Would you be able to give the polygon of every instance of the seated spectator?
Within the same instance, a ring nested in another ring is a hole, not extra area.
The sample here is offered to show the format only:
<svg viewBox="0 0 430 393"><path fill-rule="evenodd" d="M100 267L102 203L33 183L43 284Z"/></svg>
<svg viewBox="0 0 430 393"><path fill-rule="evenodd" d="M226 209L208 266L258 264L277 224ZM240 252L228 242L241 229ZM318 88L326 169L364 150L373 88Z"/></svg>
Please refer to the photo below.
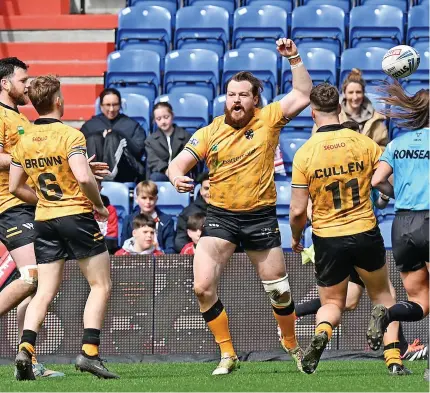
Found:
<svg viewBox="0 0 430 393"><path fill-rule="evenodd" d="M145 130L134 120L124 114L120 113L121 105L121 96L118 90L112 88L108 88L103 90L100 96L100 102L101 114L94 116L89 120L83 124L81 130L86 137L88 156L96 155L96 160L108 163L111 174L103 180L112 180L120 182L133 182L141 180L145 178L145 152L144 145L146 137Z"/></svg>
<svg viewBox="0 0 430 393"><path fill-rule="evenodd" d="M111 205L108 197L102 194L101 197L104 205L109 212L109 216L107 221L100 221L96 219L99 226L101 232L105 238L105 240L109 253L113 255L118 248L118 217L116 209L113 205ZM97 182L99 186L99 191L102 193L103 192L102 187L100 182Z"/></svg>
<svg viewBox="0 0 430 393"><path fill-rule="evenodd" d="M118 256L123 255L161 255L164 253L158 249L157 250L155 237L156 229L156 223L149 214L138 214L133 220L133 226L132 237L126 240L122 248L114 254Z"/></svg>
<svg viewBox="0 0 430 393"><path fill-rule="evenodd" d="M358 124L360 133L366 135L372 139L384 150L388 142L388 131L385 123L386 117L379 113L373 108L372 104L365 94L365 82L361 75L361 71L354 68L342 84L341 111L339 118L341 123L353 120ZM311 132L316 132L316 125Z"/></svg>
<svg viewBox="0 0 430 393"><path fill-rule="evenodd" d="M158 128L154 133L149 136L145 142L145 146L147 158L147 172L150 180L157 181L169 181L166 171L170 162L181 152L191 136L187 131L173 123L174 115L171 105L167 102L160 102L155 105L153 111L153 116Z"/></svg>
<svg viewBox="0 0 430 393"><path fill-rule="evenodd" d="M197 244L201 236L206 216L203 212L199 212L189 216L187 222L187 235L192 241L184 246L179 254L188 255L194 255Z"/></svg>
<svg viewBox="0 0 430 393"><path fill-rule="evenodd" d="M187 232L187 225L188 217L196 213L201 213L206 214L207 206L209 199L210 194L209 190L210 186L209 179L209 175L206 171L197 176L196 181L197 183L202 184L197 197L193 202L182 211L178 217L177 224L177 231L175 241L175 248L178 253L182 250L185 245L192 241Z"/></svg>
<svg viewBox="0 0 430 393"><path fill-rule="evenodd" d="M121 244L125 244L123 243L132 236L134 218L140 214L147 214L155 221L156 225L155 229L156 231L155 237L156 237L157 248L161 249L165 254L170 254L175 253L174 244L175 233L174 228L174 222L172 216L164 213L157 208L156 205L158 198L158 188L154 181L141 181L136 188L136 201L138 205L134 210L133 213L125 217L122 230L121 239Z"/></svg>

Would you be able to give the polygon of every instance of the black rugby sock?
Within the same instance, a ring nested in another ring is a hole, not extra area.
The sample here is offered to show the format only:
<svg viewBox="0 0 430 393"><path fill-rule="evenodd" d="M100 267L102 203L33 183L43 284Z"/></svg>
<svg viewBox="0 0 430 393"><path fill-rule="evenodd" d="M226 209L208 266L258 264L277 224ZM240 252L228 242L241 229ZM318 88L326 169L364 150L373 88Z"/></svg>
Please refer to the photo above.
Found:
<svg viewBox="0 0 430 393"><path fill-rule="evenodd" d="M415 321L419 321L423 319L424 315L422 307L418 304L414 302L408 301L400 301L388 309L389 322L396 321L408 321L410 322Z"/></svg>
<svg viewBox="0 0 430 393"><path fill-rule="evenodd" d="M319 298L317 298L307 302L296 305L295 308L296 316L299 317L303 317L307 315L315 315L321 306L321 302Z"/></svg>

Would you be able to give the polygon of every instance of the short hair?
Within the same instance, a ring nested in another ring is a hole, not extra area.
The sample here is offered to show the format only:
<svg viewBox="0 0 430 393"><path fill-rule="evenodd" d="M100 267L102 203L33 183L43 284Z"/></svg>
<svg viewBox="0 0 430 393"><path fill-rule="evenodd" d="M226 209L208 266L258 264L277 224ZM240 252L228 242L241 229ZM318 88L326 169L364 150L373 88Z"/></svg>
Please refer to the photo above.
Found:
<svg viewBox="0 0 430 393"><path fill-rule="evenodd" d="M196 183L201 184L205 181L208 180L209 180L209 172L200 172L196 177Z"/></svg>
<svg viewBox="0 0 430 393"><path fill-rule="evenodd" d="M327 113L332 113L337 111L339 104L339 93L336 87L328 83L322 83L312 88L310 95L310 102L314 110Z"/></svg>
<svg viewBox="0 0 430 393"><path fill-rule="evenodd" d="M172 116L174 115L172 106L171 105L169 102L158 102L158 103L154 105L152 113L154 117L155 110L161 108L166 108L168 111Z"/></svg>
<svg viewBox="0 0 430 393"><path fill-rule="evenodd" d="M61 86L60 81L57 76L51 75L47 75L45 76L40 76L33 79L28 90L28 95L34 107L39 115L46 115L52 111L55 97L58 95Z"/></svg>
<svg viewBox="0 0 430 393"><path fill-rule="evenodd" d="M350 83L356 83L361 85L364 94L366 84L365 80L362 77L362 71L354 67L345 79L342 84L342 91L344 94L347 87Z"/></svg>
<svg viewBox="0 0 430 393"><path fill-rule="evenodd" d="M359 124L356 121L350 120L347 121L342 123L341 126L345 128L351 129L351 130L359 132L360 128Z"/></svg>
<svg viewBox="0 0 430 393"><path fill-rule="evenodd" d="M199 230L203 230L203 226L207 215L201 212L197 212L197 213L192 214L188 217L187 222L187 230L192 230L194 231Z"/></svg>
<svg viewBox="0 0 430 393"><path fill-rule="evenodd" d="M147 214L143 213L139 213L133 220L133 230L143 227L147 226L151 228L156 229L156 223L152 217Z"/></svg>
<svg viewBox="0 0 430 393"><path fill-rule="evenodd" d="M253 75L251 72L247 71L243 71L239 72L234 75L227 81L226 85L227 89L229 84L232 81L240 82L244 81L248 81L252 85L252 89L251 89L253 96L258 96L258 100L257 105L259 108L262 104L261 94L264 89L262 81Z"/></svg>
<svg viewBox="0 0 430 393"><path fill-rule="evenodd" d="M14 73L16 68L20 68L24 70L28 70L28 65L23 62L16 57L9 57L1 59L0 60L0 80L5 78L9 78L13 76ZM1 91L1 87L0 85L0 89Z"/></svg>
<svg viewBox="0 0 430 393"><path fill-rule="evenodd" d="M121 105L122 101L120 92L117 89L113 88L106 88L100 93L99 98L100 105L102 105L105 96L108 95L112 94L117 96L119 101L121 107Z"/></svg>
<svg viewBox="0 0 430 393"><path fill-rule="evenodd" d="M145 180L137 184L136 189L136 195L139 196L144 193L152 196L155 197L158 195L158 188L156 184L153 181L149 180Z"/></svg>

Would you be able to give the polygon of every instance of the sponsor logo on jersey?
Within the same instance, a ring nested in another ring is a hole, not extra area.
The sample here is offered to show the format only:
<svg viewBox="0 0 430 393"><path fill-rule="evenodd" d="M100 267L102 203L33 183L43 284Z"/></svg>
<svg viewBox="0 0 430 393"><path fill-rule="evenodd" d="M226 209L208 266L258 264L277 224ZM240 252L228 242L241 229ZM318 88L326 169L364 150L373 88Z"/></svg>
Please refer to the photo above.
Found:
<svg viewBox="0 0 430 393"><path fill-rule="evenodd" d="M193 146L197 146L199 143L198 139L194 138L190 138L192 139L188 142Z"/></svg>
<svg viewBox="0 0 430 393"><path fill-rule="evenodd" d="M407 149L403 150L395 150L393 155L394 159L430 159L430 154L429 150L416 150Z"/></svg>
<svg viewBox="0 0 430 393"><path fill-rule="evenodd" d="M343 142L334 144L329 145L325 145L324 148L324 150L332 150L334 149L346 147L346 144Z"/></svg>
<svg viewBox="0 0 430 393"><path fill-rule="evenodd" d="M33 137L32 140L34 142L42 142L47 140L49 138L46 136L44 137Z"/></svg>

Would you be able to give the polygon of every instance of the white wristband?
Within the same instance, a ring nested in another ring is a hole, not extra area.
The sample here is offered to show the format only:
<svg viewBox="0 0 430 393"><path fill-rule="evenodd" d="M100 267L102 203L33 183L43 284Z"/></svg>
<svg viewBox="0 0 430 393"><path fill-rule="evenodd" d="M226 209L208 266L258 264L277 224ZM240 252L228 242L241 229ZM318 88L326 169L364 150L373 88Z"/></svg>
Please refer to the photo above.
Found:
<svg viewBox="0 0 430 393"><path fill-rule="evenodd" d="M298 53L295 55L287 57L288 60L290 60L300 57L300 54Z"/></svg>
<svg viewBox="0 0 430 393"><path fill-rule="evenodd" d="M175 188L176 188L176 184L175 183L177 178L181 177L179 174L177 177L176 175L173 179L172 183Z"/></svg>

